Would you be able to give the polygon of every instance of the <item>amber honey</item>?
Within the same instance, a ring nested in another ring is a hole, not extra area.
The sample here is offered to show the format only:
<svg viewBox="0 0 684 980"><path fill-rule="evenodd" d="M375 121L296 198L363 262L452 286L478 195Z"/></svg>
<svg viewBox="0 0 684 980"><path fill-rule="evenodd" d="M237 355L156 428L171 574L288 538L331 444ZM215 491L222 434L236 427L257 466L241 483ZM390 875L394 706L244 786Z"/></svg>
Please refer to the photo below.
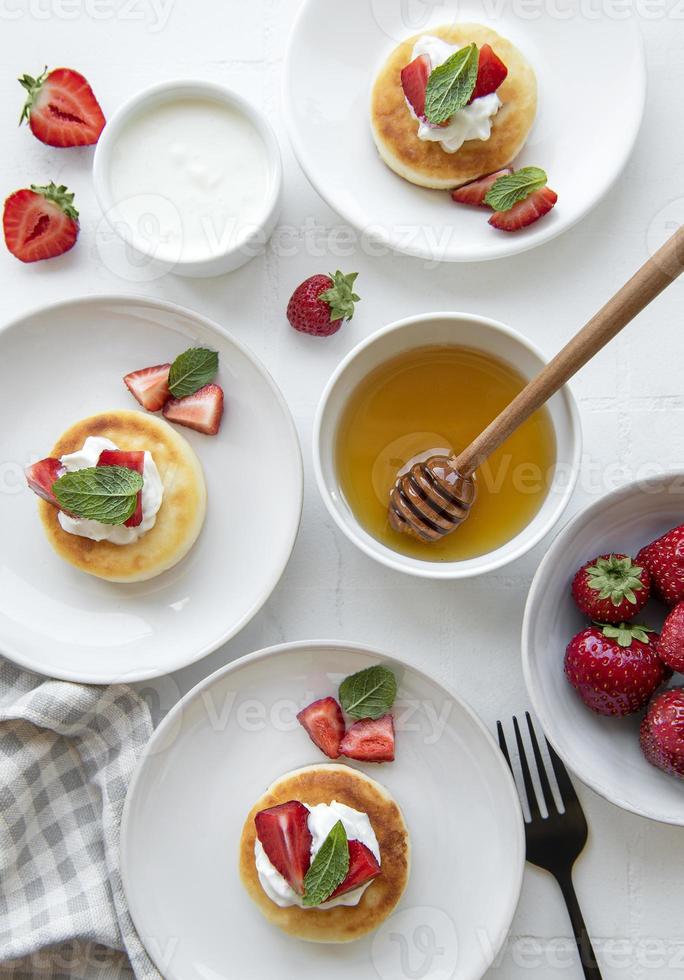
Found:
<svg viewBox="0 0 684 980"><path fill-rule="evenodd" d="M449 452L466 447L525 385L525 379L507 363L481 350L455 346L432 346L405 351L370 373L351 394L338 428L335 451L339 486L352 512L367 532L391 549L419 559L434 561L464 560L492 551L508 542L530 522L544 502L554 470L556 451L554 429L546 407L527 420L476 474L477 496L469 517L456 531L436 542L424 543L392 530L387 517L389 495L399 470L416 456L431 450Z"/></svg>

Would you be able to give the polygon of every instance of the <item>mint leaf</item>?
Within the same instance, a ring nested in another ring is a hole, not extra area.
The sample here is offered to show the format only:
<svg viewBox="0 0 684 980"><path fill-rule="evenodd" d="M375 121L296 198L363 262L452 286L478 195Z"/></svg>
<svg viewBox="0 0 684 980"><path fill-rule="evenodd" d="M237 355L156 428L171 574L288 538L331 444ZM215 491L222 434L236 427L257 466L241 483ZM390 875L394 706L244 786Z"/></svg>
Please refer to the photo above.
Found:
<svg viewBox="0 0 684 980"><path fill-rule="evenodd" d="M442 65L435 68L431 73L428 80L425 99L425 116L431 123L438 124L444 122L468 103L475 86L478 72L479 54L477 44L473 43L453 53Z"/></svg>
<svg viewBox="0 0 684 980"><path fill-rule="evenodd" d="M123 524L133 513L136 507L137 495L143 485L143 476L138 472L122 466L103 466L86 468L76 471L66 473L53 484L53 492L61 509L75 516L98 521L111 525Z"/></svg>
<svg viewBox="0 0 684 980"><path fill-rule="evenodd" d="M213 380L218 368L218 352L203 348L191 348L178 356L171 365L169 374L168 387L174 397L179 398L192 394Z"/></svg>
<svg viewBox="0 0 684 980"><path fill-rule="evenodd" d="M307 871L304 881L304 895L302 901L305 906L317 906L326 900L345 878L349 869L349 851L347 835L342 822L338 820L329 833Z"/></svg>
<svg viewBox="0 0 684 980"><path fill-rule="evenodd" d="M397 691L397 681L392 671L381 665L376 665L358 672L346 678L339 687L340 703L347 714L356 719L367 718L378 719L389 711L396 697Z"/></svg>
<svg viewBox="0 0 684 980"><path fill-rule="evenodd" d="M517 203L525 199L534 192L544 187L547 182L547 175L543 169L531 166L521 169L509 175L504 175L496 180L484 198L486 204L490 205L495 211L508 211Z"/></svg>

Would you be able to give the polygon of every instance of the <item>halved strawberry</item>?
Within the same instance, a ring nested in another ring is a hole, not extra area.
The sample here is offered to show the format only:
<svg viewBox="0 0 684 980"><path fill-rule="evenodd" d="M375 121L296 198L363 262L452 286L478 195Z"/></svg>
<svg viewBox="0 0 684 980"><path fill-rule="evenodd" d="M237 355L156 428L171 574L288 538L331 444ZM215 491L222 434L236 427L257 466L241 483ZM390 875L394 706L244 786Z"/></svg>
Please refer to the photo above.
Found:
<svg viewBox="0 0 684 980"><path fill-rule="evenodd" d="M290 801L258 812L255 817L256 834L270 862L299 895L304 893L304 878L310 866L312 837L308 827L309 810L300 801Z"/></svg>
<svg viewBox="0 0 684 980"><path fill-rule="evenodd" d="M5 202L3 216L3 231L8 250L20 260L27 263L50 258L67 252L76 242L79 233L78 212L73 205L74 195L63 185L57 186L53 182L45 186L31 185L31 189L21 189L10 195Z"/></svg>
<svg viewBox="0 0 684 980"><path fill-rule="evenodd" d="M489 44L485 44L479 49L478 72L474 89L469 102L471 103L476 99L490 94L496 91L506 78L508 73L507 67L495 53Z"/></svg>
<svg viewBox="0 0 684 980"><path fill-rule="evenodd" d="M28 96L21 115L20 123L26 118L35 136L44 143L58 147L89 145L96 143L105 124L105 118L91 87L83 75L69 68L58 68L48 72L47 68L37 79L25 74L18 81L27 90Z"/></svg>
<svg viewBox="0 0 684 980"><path fill-rule="evenodd" d="M168 380L171 363L166 363L141 369L128 373L123 379L125 384L136 399L147 411L154 412L160 410L171 396L168 386Z"/></svg>
<svg viewBox="0 0 684 980"><path fill-rule="evenodd" d="M509 175L513 172L511 168L506 167L489 175L470 182L454 189L451 193L452 198L455 202L469 205L489 207L484 200L485 196L499 177Z"/></svg>
<svg viewBox="0 0 684 980"><path fill-rule="evenodd" d="M353 839L348 841L349 853L349 869L347 875L341 883L331 894L328 898L332 899L358 888L378 876L381 872L381 867L374 855L369 848L357 840Z"/></svg>
<svg viewBox="0 0 684 980"><path fill-rule="evenodd" d="M142 476L144 468L144 451L103 450L98 459L97 466L121 466L139 472ZM143 519L142 502L142 489L137 493L137 502L135 511L125 523L126 527L136 527L140 525Z"/></svg>
<svg viewBox="0 0 684 980"><path fill-rule="evenodd" d="M223 390L218 385L211 383L201 388L191 395L178 399L171 398L163 407L163 414L170 421L176 422L206 434L212 435L218 432L223 412L224 398Z"/></svg>
<svg viewBox="0 0 684 980"><path fill-rule="evenodd" d="M416 116L420 118L424 116L425 108L425 95L428 81L431 71L431 62L429 57L423 53L402 69L401 74L401 82L405 97L413 109Z"/></svg>
<svg viewBox="0 0 684 980"><path fill-rule="evenodd" d="M340 753L355 760L369 762L389 762L394 760L395 739L393 718L391 714L387 714L378 719L363 719L353 724L347 731L340 745Z"/></svg>
<svg viewBox="0 0 684 980"><path fill-rule="evenodd" d="M311 739L329 758L336 759L340 754L340 744L345 732L345 724L341 708L335 698L327 697L313 702L296 715L301 725L305 728Z"/></svg>
<svg viewBox="0 0 684 980"><path fill-rule="evenodd" d="M547 186L535 191L523 200L517 203L507 211L495 211L489 219L489 224L498 229L509 232L513 232L530 225L549 212L554 206L557 200L557 194Z"/></svg>
<svg viewBox="0 0 684 980"><path fill-rule="evenodd" d="M67 471L58 458L48 457L29 466L25 469L25 473L28 485L36 494L54 506L59 506L58 502L53 493L52 488L56 480Z"/></svg>

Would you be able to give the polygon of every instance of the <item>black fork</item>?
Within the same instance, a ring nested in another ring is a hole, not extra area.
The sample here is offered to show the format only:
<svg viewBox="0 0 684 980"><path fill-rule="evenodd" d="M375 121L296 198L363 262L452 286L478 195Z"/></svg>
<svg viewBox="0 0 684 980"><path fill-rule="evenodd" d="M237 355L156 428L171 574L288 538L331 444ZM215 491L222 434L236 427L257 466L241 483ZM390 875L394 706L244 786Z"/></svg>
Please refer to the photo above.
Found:
<svg viewBox="0 0 684 980"><path fill-rule="evenodd" d="M585 977L589 980L602 980L601 975L572 882L573 865L585 846L588 835L587 823L580 803L565 767L551 746L546 742L547 748L564 808L562 813L557 807L530 714L526 712L527 725L544 802L548 816L542 816L535 791L531 771L517 718L512 718L524 787L523 811L526 803L530 814L530 820L525 815L526 855L528 861L545 870L555 877L563 894L572 924ZM512 772L511 760L502 725L499 720L497 728L500 747Z"/></svg>

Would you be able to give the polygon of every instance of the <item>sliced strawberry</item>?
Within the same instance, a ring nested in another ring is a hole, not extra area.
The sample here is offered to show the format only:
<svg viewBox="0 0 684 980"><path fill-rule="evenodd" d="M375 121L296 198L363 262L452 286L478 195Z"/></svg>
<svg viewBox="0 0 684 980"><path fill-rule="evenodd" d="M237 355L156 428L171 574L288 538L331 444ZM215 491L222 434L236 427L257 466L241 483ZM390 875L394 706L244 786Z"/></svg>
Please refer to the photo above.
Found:
<svg viewBox="0 0 684 980"><path fill-rule="evenodd" d="M374 855L369 848L357 840L353 839L348 842L349 852L349 869L347 875L341 883L328 898L333 899L360 887L378 876L381 872L381 867Z"/></svg>
<svg viewBox="0 0 684 980"><path fill-rule="evenodd" d="M452 198L455 202L469 205L489 207L489 205L485 204L484 198L495 182L502 176L509 175L513 172L512 169L507 167L489 175L470 182L454 189L451 193Z"/></svg>
<svg viewBox="0 0 684 980"><path fill-rule="evenodd" d="M45 186L31 185L31 189L22 189L15 192L6 199L3 214L3 231L8 250L20 260L27 263L50 258L67 252L75 243L79 234L78 213L73 204L74 195L68 192L66 187L51 183Z"/></svg>
<svg viewBox="0 0 684 980"><path fill-rule="evenodd" d="M416 116L420 118L424 116L425 108L425 97L428 80L431 72L431 62L429 57L424 54L419 56L401 70L401 82L405 97L411 106Z"/></svg>
<svg viewBox="0 0 684 980"><path fill-rule="evenodd" d="M160 410L171 396L168 386L168 380L171 363L166 363L137 370L126 375L123 379L125 384L136 399L147 411L154 412Z"/></svg>
<svg viewBox="0 0 684 980"><path fill-rule="evenodd" d="M471 103L476 99L490 94L496 91L507 77L508 71L507 67L497 56L489 44L485 44L479 49L478 72L474 89L469 102Z"/></svg>
<svg viewBox="0 0 684 980"><path fill-rule="evenodd" d="M554 206L557 200L557 194L547 186L535 191L523 200L518 202L510 209L506 211L495 211L489 219L489 224L498 229L509 232L513 232L530 225L549 212Z"/></svg>
<svg viewBox="0 0 684 980"><path fill-rule="evenodd" d="M56 480L67 471L58 458L48 457L27 467L25 473L28 485L36 494L54 506L59 506L58 502L53 493L52 488Z"/></svg>
<svg viewBox="0 0 684 980"><path fill-rule="evenodd" d="M297 714L297 718L301 725L305 728L311 739L329 758L336 759L340 754L340 744L345 732L345 724L341 708L334 697L326 697L312 703Z"/></svg>
<svg viewBox="0 0 684 980"><path fill-rule="evenodd" d="M290 801L259 812L255 817L256 834L270 862L299 895L304 893L304 878L310 866L312 837L308 827L309 810L300 801Z"/></svg>
<svg viewBox="0 0 684 980"><path fill-rule="evenodd" d="M121 466L139 472L142 476L144 467L144 451L102 450L98 460L97 466ZM136 508L133 514L124 524L128 527L136 527L140 525L143 519L142 502L142 490L138 492Z"/></svg>
<svg viewBox="0 0 684 980"><path fill-rule="evenodd" d="M369 762L389 762L394 760L394 752L395 742L393 718L391 714L387 714L378 719L363 719L353 724L347 731L340 745L340 753L355 760Z"/></svg>
<svg viewBox="0 0 684 980"><path fill-rule="evenodd" d="M223 390L218 385L211 383L201 388L191 395L178 399L171 398L163 407L163 414L170 421L176 422L206 434L213 435L218 432L223 412L224 400Z"/></svg>
<svg viewBox="0 0 684 980"><path fill-rule="evenodd" d="M37 79L25 74L18 80L28 93L20 121L27 119L31 130L38 139L51 146L62 147L89 145L96 143L105 124L105 119L100 106L88 82L80 73L68 68L58 68L49 72L45 70Z"/></svg>

